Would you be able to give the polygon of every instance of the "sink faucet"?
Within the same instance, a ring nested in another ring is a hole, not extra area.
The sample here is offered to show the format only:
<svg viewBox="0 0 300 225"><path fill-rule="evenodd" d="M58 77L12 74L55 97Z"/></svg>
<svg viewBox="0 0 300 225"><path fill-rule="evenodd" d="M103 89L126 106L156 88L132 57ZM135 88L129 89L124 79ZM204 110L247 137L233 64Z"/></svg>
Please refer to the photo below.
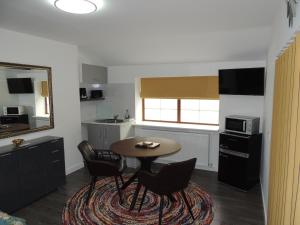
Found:
<svg viewBox="0 0 300 225"><path fill-rule="evenodd" d="M119 114L114 114L113 116L114 120L117 120L119 116Z"/></svg>

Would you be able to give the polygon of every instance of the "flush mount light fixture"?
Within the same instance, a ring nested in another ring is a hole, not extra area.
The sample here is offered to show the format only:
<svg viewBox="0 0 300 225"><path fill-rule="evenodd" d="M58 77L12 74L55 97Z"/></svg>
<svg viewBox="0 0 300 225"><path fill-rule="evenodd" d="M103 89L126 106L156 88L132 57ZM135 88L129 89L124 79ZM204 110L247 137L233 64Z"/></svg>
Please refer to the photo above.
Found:
<svg viewBox="0 0 300 225"><path fill-rule="evenodd" d="M94 12L102 8L103 4L103 0L55 0L54 2L54 6L57 8L66 12L77 14L86 14Z"/></svg>

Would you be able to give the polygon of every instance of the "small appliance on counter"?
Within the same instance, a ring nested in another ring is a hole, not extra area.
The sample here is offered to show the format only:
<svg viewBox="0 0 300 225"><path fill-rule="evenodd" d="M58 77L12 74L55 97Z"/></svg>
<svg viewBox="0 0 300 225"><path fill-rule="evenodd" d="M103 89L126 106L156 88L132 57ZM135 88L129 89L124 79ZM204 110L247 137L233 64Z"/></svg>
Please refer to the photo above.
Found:
<svg viewBox="0 0 300 225"><path fill-rule="evenodd" d="M91 90L90 98L92 99L103 98L103 91L101 90Z"/></svg>
<svg viewBox="0 0 300 225"><path fill-rule="evenodd" d="M225 131L228 132L242 134L251 135L260 133L259 132L260 117L255 117L236 115L230 115L232 116L227 116L225 119Z"/></svg>
<svg viewBox="0 0 300 225"><path fill-rule="evenodd" d="M86 88L80 88L80 100L86 100L87 99L87 95Z"/></svg>
<svg viewBox="0 0 300 225"><path fill-rule="evenodd" d="M25 114L25 107L23 106L3 106L3 114L4 116L13 115L21 115Z"/></svg>

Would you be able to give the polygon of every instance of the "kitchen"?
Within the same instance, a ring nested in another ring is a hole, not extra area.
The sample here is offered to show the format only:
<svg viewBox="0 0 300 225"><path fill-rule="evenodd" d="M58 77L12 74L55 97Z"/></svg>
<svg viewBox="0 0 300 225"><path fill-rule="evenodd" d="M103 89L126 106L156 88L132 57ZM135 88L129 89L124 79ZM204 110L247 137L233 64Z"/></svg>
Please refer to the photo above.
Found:
<svg viewBox="0 0 300 225"><path fill-rule="evenodd" d="M224 130L225 116L236 114L255 116L260 117L260 130L262 130L263 122L264 96L248 96L220 95L219 112L219 126L214 126L162 123L154 123L142 121L142 115L140 93L140 78L145 77L180 76L184 75L188 77L195 75L218 74L219 69L251 67L265 67L265 61L244 62L185 64L178 65L174 64L135 66L113 66L107 68L107 78L100 80L107 80L107 84L97 84L102 88L104 99L97 101L81 101L81 108L82 132L83 139L89 140L87 121L93 123L93 127L97 126L101 127L101 124L95 124L94 120L112 118L114 114L118 114L120 119L124 119L127 110L129 111L131 128L128 128L128 123L121 123L112 125L119 128L126 127L127 133L122 138L134 136L158 136L175 139L183 146L183 151L171 156L158 158L157 162L166 163L179 161L186 158L196 157L197 161L196 168L212 171L218 171L219 137L219 130ZM81 87L92 87L93 80L86 80L83 69L80 77ZM136 159L128 159L128 165L132 167L138 167ZM83 64L88 63L88 60L83 60ZM106 143L113 143L109 141Z"/></svg>

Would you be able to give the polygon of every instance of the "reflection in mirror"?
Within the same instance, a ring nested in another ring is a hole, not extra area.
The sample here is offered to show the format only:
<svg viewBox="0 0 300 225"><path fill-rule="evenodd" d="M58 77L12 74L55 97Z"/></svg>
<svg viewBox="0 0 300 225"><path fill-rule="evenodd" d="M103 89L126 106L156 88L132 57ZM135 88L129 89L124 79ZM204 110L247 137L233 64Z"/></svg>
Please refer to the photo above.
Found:
<svg viewBox="0 0 300 225"><path fill-rule="evenodd" d="M53 128L54 127L53 120L51 78L51 68L35 66L4 63L0 63L0 137L2 138L37 131Z"/></svg>

